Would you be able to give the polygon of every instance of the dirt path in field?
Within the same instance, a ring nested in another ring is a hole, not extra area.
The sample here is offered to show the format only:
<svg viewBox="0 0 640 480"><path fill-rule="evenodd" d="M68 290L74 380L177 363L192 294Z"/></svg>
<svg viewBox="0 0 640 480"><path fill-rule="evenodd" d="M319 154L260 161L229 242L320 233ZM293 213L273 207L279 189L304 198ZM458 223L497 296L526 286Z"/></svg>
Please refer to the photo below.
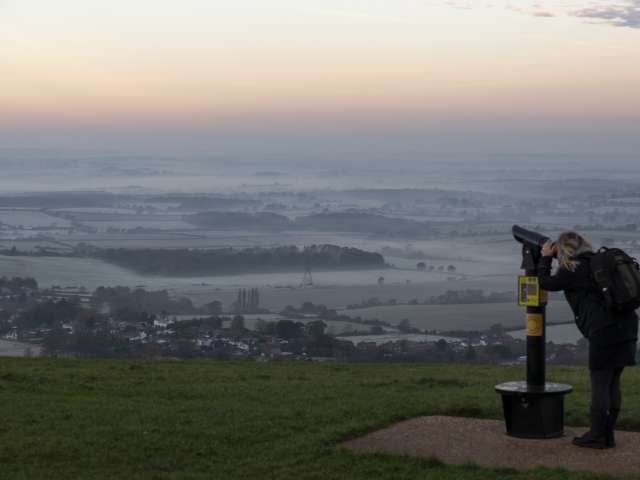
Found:
<svg viewBox="0 0 640 480"><path fill-rule="evenodd" d="M565 437L548 440L532 440L512 438L506 435L503 421L437 416L429 416L408 420L344 443L346 448L359 452L376 452L423 457L434 457L448 464L474 464L485 467L527 469L538 467L561 468L617 475L630 474L640 474L640 433L630 432L616 432L617 447L613 449L595 450L575 447L570 443L574 436L583 434L586 429L567 427Z"/></svg>

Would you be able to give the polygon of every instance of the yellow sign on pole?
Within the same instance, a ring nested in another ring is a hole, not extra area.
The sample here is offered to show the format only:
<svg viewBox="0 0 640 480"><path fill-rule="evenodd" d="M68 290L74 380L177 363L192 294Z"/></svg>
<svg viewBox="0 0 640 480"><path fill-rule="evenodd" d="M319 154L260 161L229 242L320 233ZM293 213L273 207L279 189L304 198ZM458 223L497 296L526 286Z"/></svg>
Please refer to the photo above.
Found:
<svg viewBox="0 0 640 480"><path fill-rule="evenodd" d="M518 276L518 305L522 306L535 307L544 306L547 302L547 292L540 289L538 277L534 276Z"/></svg>

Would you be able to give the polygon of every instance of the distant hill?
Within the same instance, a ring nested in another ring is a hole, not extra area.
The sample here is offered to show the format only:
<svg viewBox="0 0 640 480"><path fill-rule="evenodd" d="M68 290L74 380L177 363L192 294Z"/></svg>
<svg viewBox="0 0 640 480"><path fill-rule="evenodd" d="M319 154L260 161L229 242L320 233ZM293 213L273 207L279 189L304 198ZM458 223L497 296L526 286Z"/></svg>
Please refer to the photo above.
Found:
<svg viewBox="0 0 640 480"><path fill-rule="evenodd" d="M433 229L428 223L402 218L398 218L358 211L335 212L314 214L298 217L292 220L283 215L265 212L255 213L210 211L183 216L183 220L198 226L215 230L226 230L230 229L241 230L275 231L294 230L310 230L345 233L349 232L370 234L375 236L394 237L426 237L433 234Z"/></svg>
<svg viewBox="0 0 640 480"><path fill-rule="evenodd" d="M6 194L0 195L0 208L34 208L38 209L45 208L50 209L55 208L86 207L95 207L108 206L112 204L116 201L130 201L134 198L128 196L99 192L53 192L38 194L39 193L17 194Z"/></svg>
<svg viewBox="0 0 640 480"><path fill-rule="evenodd" d="M337 213L323 213L300 217L295 220L295 227L299 229L306 229L322 231L367 233L390 237L421 237L430 235L434 232L429 224L412 220L360 212L341 212Z"/></svg>
<svg viewBox="0 0 640 480"><path fill-rule="evenodd" d="M180 208L186 210L220 210L232 208L239 208L256 207L261 205L260 201L254 199L242 198L235 198L224 196L211 196L177 195L155 196L148 201L158 203L165 202L178 203Z"/></svg>
<svg viewBox="0 0 640 480"><path fill-rule="evenodd" d="M18 359L0 359L0 438L2 466L0 478L40 480L95 479L164 479L377 480L416 479L467 480L510 478L562 479L575 480L585 478L584 474L542 469L526 474L485 469L471 466L448 467L435 460L379 455L356 455L338 446L342 441L402 420L423 415L448 415L502 419L500 400L492 387L499 382L523 378L524 367L400 364L264 363ZM576 390L567 397L566 420L567 425L586 425L589 395L586 368L550 367L548 378L573 384ZM631 368L624 376L625 407L620 423L621 429L639 429L637 407L640 403L640 370Z"/></svg>

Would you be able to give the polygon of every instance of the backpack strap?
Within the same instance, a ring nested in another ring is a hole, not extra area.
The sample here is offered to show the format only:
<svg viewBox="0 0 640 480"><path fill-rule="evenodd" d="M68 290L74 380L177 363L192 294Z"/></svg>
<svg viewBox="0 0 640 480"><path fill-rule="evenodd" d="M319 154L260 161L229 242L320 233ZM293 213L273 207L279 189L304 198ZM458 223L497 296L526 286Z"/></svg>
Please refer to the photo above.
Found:
<svg viewBox="0 0 640 480"><path fill-rule="evenodd" d="M605 247L601 247L590 259L590 264L591 272L597 286L604 297L607 304L610 305L613 303L613 298L610 290L611 286L611 281L610 266L605 255L609 249Z"/></svg>

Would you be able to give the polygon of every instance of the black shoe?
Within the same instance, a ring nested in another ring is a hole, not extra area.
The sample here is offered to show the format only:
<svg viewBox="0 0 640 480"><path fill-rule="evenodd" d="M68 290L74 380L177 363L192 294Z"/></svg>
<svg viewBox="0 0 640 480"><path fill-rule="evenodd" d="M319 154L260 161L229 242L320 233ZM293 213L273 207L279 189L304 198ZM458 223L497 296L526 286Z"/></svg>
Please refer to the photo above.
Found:
<svg viewBox="0 0 640 480"><path fill-rule="evenodd" d="M592 408L591 413L591 429L580 437L573 438L573 445L586 448L601 449L607 448L606 443L606 437L608 416L607 412L594 411Z"/></svg>
<svg viewBox="0 0 640 480"><path fill-rule="evenodd" d="M618 409L611 409L607 418L605 442L607 448L613 448L616 446L615 437L615 427L618 417L620 410Z"/></svg>
<svg viewBox="0 0 640 480"><path fill-rule="evenodd" d="M607 448L605 436L599 437L593 437L590 430L583 435L579 437L575 437L572 442L573 445L580 447L596 449L603 449Z"/></svg>

